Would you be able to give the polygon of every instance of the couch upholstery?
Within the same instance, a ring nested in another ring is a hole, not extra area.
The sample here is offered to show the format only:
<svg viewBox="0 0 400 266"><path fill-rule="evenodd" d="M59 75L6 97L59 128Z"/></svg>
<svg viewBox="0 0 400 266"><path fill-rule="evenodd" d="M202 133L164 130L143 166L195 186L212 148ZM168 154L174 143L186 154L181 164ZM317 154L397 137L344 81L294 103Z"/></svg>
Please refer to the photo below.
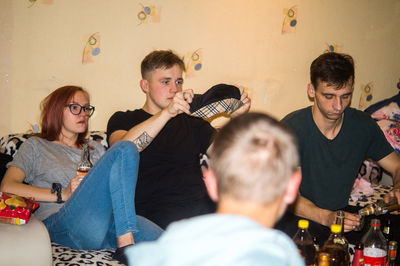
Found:
<svg viewBox="0 0 400 266"><path fill-rule="evenodd" d="M51 243L47 230L43 223L32 214L29 222L25 225L16 225L0 223L0 249L2 250L1 261L0 265L38 265L42 266L51 265L80 265L84 264L103 265L122 265L118 262L111 259L114 249L96 250L77 250L62 246L55 243ZM10 134L0 138L0 182L4 173L6 163L12 159L24 141L34 134ZM101 143L107 149L106 135L104 131L90 131L90 138Z"/></svg>

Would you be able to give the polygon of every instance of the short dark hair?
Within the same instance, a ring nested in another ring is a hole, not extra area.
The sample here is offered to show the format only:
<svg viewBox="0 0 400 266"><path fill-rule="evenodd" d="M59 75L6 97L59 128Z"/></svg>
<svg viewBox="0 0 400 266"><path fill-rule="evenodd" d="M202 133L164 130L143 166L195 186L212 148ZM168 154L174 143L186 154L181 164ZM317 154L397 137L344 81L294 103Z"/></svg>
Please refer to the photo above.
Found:
<svg viewBox="0 0 400 266"><path fill-rule="evenodd" d="M163 68L168 69L174 66L174 65L178 65L184 72L185 70L185 66L183 60L171 50L155 50L146 56L141 63L141 74L143 79L149 78L147 76L147 74L153 70Z"/></svg>
<svg viewBox="0 0 400 266"><path fill-rule="evenodd" d="M311 82L315 90L316 90L319 82L327 82L332 85L336 85L338 89L342 88L351 79L354 85L354 63L353 59L350 55L339 53L333 52L329 52L321 55L312 62L310 69L310 74Z"/></svg>

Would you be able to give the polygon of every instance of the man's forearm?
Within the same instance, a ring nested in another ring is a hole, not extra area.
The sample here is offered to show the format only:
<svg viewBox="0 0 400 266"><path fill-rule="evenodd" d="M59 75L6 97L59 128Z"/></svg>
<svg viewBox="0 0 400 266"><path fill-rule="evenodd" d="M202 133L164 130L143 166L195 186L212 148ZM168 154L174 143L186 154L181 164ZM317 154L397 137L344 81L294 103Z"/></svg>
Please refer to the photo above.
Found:
<svg viewBox="0 0 400 266"><path fill-rule="evenodd" d="M300 195L299 195L296 201L293 205L293 211L295 215L308 219L323 225L326 226L330 226L331 224L332 212L328 210L317 207L314 203Z"/></svg>
<svg viewBox="0 0 400 266"><path fill-rule="evenodd" d="M159 133L165 125L171 118L166 112L161 111L150 118L137 125L133 127L128 131L117 131L110 135L110 146L120 140L128 140L133 142L137 147L139 152L143 151L147 147L150 145L150 144Z"/></svg>

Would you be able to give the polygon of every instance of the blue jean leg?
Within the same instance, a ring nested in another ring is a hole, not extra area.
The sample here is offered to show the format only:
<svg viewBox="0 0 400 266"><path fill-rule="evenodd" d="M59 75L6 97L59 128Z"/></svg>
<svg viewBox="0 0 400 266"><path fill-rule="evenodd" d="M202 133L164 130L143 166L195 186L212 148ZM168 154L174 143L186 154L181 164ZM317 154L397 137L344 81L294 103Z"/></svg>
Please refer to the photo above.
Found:
<svg viewBox="0 0 400 266"><path fill-rule="evenodd" d="M71 197L58 212L47 218L44 222L49 232L52 241L77 249L90 249L113 248L117 246L116 238L128 232L133 232L135 242L157 239L163 231L157 225L142 217L137 218L135 211L134 199L138 168L139 156L136 146L132 143L127 141L120 141L111 147L88 173Z"/></svg>

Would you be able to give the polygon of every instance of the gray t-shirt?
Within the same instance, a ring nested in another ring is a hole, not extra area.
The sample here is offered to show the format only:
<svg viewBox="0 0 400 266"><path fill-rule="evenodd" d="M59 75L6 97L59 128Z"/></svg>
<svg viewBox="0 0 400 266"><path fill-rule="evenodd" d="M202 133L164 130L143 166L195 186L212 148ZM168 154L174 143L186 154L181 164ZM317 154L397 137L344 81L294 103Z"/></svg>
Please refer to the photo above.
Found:
<svg viewBox="0 0 400 266"><path fill-rule="evenodd" d="M53 183L61 183L63 190L68 186L70 179L76 176L77 167L80 161L82 150L69 147L57 144L38 137L31 137L21 145L12 162L8 163L6 167L14 166L20 169L25 173L25 177L24 181L30 185L42 188L51 188ZM43 220L59 210L64 204L48 202L39 202L40 206L34 215L39 219ZM90 149L90 161L94 165L105 152L104 148L100 143L91 140L88 145L95 149Z"/></svg>

